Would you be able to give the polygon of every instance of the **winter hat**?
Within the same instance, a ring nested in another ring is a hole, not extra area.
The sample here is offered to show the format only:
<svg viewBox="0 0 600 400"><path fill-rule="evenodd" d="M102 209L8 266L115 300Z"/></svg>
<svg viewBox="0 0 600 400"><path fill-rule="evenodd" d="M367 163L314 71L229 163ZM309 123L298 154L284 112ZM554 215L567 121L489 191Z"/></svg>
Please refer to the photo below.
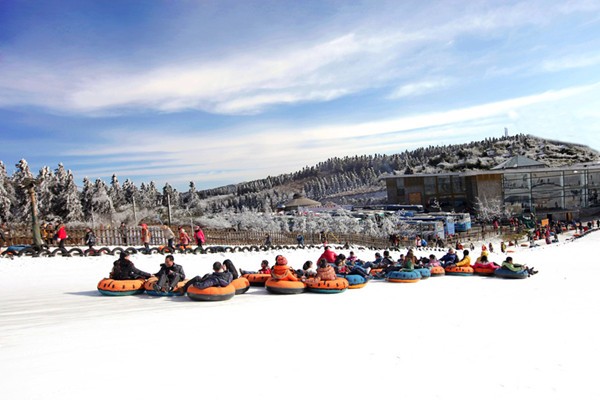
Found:
<svg viewBox="0 0 600 400"><path fill-rule="evenodd" d="M482 256L488 256L489 254L487 250L483 250L481 253Z"/></svg>
<svg viewBox="0 0 600 400"><path fill-rule="evenodd" d="M276 264L279 265L287 265L287 260L284 256L280 255L279 254L276 258Z"/></svg>

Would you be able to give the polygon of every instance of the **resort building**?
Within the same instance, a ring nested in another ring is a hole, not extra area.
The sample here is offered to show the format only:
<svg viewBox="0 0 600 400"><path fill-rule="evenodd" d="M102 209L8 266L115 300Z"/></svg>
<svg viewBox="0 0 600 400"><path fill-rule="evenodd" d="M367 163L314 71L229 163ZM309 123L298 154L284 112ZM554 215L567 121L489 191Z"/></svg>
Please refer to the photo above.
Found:
<svg viewBox="0 0 600 400"><path fill-rule="evenodd" d="M503 207L513 214L534 213L539 217L562 220L591 216L600 213L600 200L598 196L600 189L600 163L558 167L548 167L541 163L518 155L490 170L453 173L397 175L385 176L389 204L421 204L427 209L435 209L439 206L442 210L451 211L476 213L477 207Z"/></svg>

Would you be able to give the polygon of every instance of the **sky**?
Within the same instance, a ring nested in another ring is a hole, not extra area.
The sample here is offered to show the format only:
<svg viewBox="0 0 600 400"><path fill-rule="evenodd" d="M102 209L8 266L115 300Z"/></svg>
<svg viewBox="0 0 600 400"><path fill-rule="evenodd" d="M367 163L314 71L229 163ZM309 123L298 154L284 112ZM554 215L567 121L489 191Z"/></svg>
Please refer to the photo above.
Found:
<svg viewBox="0 0 600 400"><path fill-rule="evenodd" d="M11 174L19 160L25 157L34 173L44 166L56 168L59 162L72 170L79 185L84 177L109 181L114 172L122 183L127 177L136 183L155 181L159 188L166 182L185 191L193 181L199 190L293 172L333 157L398 153L423 146L464 143L518 132L600 148L600 2L596 1L302 1L100 1L72 0L34 1L0 0L0 157Z"/></svg>

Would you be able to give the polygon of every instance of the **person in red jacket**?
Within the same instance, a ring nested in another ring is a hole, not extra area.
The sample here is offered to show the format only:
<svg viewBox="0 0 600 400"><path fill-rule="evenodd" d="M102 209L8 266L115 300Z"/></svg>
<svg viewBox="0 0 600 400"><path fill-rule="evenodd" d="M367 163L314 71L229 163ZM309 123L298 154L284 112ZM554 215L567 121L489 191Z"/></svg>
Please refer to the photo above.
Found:
<svg viewBox="0 0 600 400"><path fill-rule="evenodd" d="M183 249L184 249L189 245L191 240L184 227L183 226L179 226L179 246Z"/></svg>
<svg viewBox="0 0 600 400"><path fill-rule="evenodd" d="M318 266L321 259L325 259L329 264L334 264L337 258L337 254L333 251L331 250L329 246L325 246L325 250L324 251L318 259L317 264Z"/></svg>
<svg viewBox="0 0 600 400"><path fill-rule="evenodd" d="M58 247L62 249L65 249L65 245L66 241L68 238L68 234L67 234L65 225L63 223L59 223L59 227L58 230L56 234Z"/></svg>
<svg viewBox="0 0 600 400"><path fill-rule="evenodd" d="M194 229L194 238L199 249L202 250L202 246L204 245L205 241L205 236L200 226L195 226Z"/></svg>

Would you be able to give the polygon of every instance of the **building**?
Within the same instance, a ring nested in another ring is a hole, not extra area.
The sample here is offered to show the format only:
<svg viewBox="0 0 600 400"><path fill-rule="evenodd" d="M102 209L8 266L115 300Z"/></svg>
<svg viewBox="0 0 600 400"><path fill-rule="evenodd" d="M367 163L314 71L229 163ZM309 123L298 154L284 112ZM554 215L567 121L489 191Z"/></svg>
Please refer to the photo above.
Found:
<svg viewBox="0 0 600 400"><path fill-rule="evenodd" d="M474 214L478 206L499 207L504 208L513 214L534 212L539 216L563 220L590 216L600 213L600 200L597 195L600 190L600 165L596 163L582 165L558 167L550 167L522 156L516 156L488 171L473 171L454 173L395 175L385 177L389 204L421 204L427 209L437 209L438 205L443 210L460 212L465 210Z"/></svg>

